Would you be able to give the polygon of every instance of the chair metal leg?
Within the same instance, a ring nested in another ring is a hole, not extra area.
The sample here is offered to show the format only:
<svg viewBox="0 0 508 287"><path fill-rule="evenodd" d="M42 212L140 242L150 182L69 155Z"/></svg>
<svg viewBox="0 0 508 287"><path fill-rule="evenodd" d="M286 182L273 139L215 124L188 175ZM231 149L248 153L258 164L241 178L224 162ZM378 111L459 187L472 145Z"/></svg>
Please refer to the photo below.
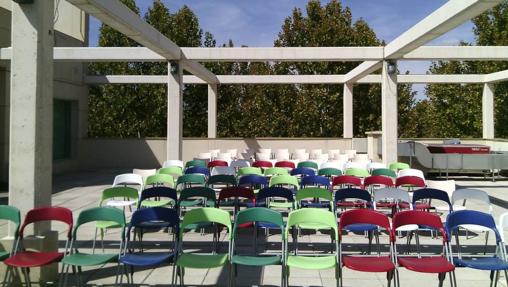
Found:
<svg viewBox="0 0 508 287"><path fill-rule="evenodd" d="M500 274L499 270L495 272L494 285L494 287L497 287L497 284L499 280L499 272Z"/></svg>
<svg viewBox="0 0 508 287"><path fill-rule="evenodd" d="M504 270L505 278L507 285L508 287L508 271L506 270Z"/></svg>
<svg viewBox="0 0 508 287"><path fill-rule="evenodd" d="M488 242L489 235L489 231L486 231L485 239L484 254L485 255L486 255Z"/></svg>
<svg viewBox="0 0 508 287"><path fill-rule="evenodd" d="M2 287L6 286L10 280L8 279L10 279L10 275L12 271L12 267L8 266L6 268L5 276L4 274L4 279L2 283Z"/></svg>
<svg viewBox="0 0 508 287"><path fill-rule="evenodd" d="M30 277L28 272L28 268L22 268L22 271L24 274L26 286L31 287L31 284Z"/></svg>
<svg viewBox="0 0 508 287"><path fill-rule="evenodd" d="M117 266L116 274L115 279L115 286L118 286L118 280L120 269L120 263L118 263Z"/></svg>
<svg viewBox="0 0 508 287"><path fill-rule="evenodd" d="M438 277L439 281L439 285L437 286L442 287L443 287L443 283L445 278L445 274L447 273L439 273Z"/></svg>
<svg viewBox="0 0 508 287"><path fill-rule="evenodd" d="M95 228L95 233L92 245L92 254L95 254L96 243L97 237L98 228Z"/></svg>
<svg viewBox="0 0 508 287"><path fill-rule="evenodd" d="M100 230L101 236L101 244L102 250L104 253L104 237L105 233L104 229L102 229Z"/></svg>

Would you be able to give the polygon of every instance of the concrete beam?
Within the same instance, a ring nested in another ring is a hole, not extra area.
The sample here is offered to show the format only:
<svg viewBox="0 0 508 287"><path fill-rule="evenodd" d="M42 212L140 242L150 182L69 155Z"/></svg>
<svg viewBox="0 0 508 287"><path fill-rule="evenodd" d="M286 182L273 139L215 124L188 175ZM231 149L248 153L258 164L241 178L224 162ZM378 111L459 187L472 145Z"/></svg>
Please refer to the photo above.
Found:
<svg viewBox="0 0 508 287"><path fill-rule="evenodd" d="M508 70L504 70L504 71L497 72L485 75L485 82L488 83L493 83L497 82L508 81Z"/></svg>
<svg viewBox="0 0 508 287"><path fill-rule="evenodd" d="M382 104L382 159L385 164L396 162L398 159L397 141L398 135L398 111L397 88L397 78L395 74L388 74L388 62L384 60L382 68L382 86L381 90Z"/></svg>
<svg viewBox="0 0 508 287"><path fill-rule="evenodd" d="M399 60L438 60L461 61L465 60L478 61L506 61L508 58L508 46L422 46L400 57Z"/></svg>
<svg viewBox="0 0 508 287"><path fill-rule="evenodd" d="M347 83L352 83L357 81L365 76L370 74L381 68L382 64L381 62L377 61L365 61L346 74L344 77L344 81Z"/></svg>
<svg viewBox="0 0 508 287"><path fill-rule="evenodd" d="M494 116L494 85L486 83L484 85L482 99L482 133L484 139L494 139L495 135Z"/></svg>
<svg viewBox="0 0 508 287"><path fill-rule="evenodd" d="M89 14L94 16L98 19L130 38L160 55L166 59L182 59L181 49L173 42L156 29L141 18L118 0L68 0L68 1ZM218 82L211 72L198 63L194 63L184 62L183 65L186 70L194 74L210 84Z"/></svg>
<svg viewBox="0 0 508 287"><path fill-rule="evenodd" d="M168 62L168 73L166 77L167 89L167 132L166 155L166 160L175 159L182 160L182 148L183 126L183 85L182 81L183 69L181 65L176 65L177 73L171 73L171 66L175 64Z"/></svg>
<svg viewBox="0 0 508 287"><path fill-rule="evenodd" d="M343 97L343 138L352 138L353 136L353 85L351 84L346 84L348 83L344 84Z"/></svg>
<svg viewBox="0 0 508 287"><path fill-rule="evenodd" d="M441 75L437 74L412 75L400 74L402 75L397 75L397 82L400 83L425 84L428 83L440 84L457 83L465 84L476 83L484 83L484 75L478 74L445 74Z"/></svg>
<svg viewBox="0 0 508 287"><path fill-rule="evenodd" d="M384 52L384 58L388 58L395 59L400 58L405 54L410 52L424 44L442 35L470 19L499 4L503 0L450 0L408 30L386 45Z"/></svg>
<svg viewBox="0 0 508 287"><path fill-rule="evenodd" d="M217 136L217 96L218 96L217 92L218 92L216 84L210 85L209 83L208 88L208 133L207 131L208 138L216 138Z"/></svg>

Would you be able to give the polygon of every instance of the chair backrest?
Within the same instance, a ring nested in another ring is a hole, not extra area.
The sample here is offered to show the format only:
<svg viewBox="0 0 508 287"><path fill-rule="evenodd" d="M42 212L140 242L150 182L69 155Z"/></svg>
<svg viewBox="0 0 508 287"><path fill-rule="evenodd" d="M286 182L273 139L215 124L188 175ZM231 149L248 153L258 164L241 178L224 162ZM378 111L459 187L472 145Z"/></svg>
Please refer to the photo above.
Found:
<svg viewBox="0 0 508 287"><path fill-rule="evenodd" d="M253 190L249 188L238 186L234 186L236 187L227 187L220 190L218 200L219 201L230 198L241 198L249 200L254 203L256 202L256 197Z"/></svg>
<svg viewBox="0 0 508 287"><path fill-rule="evenodd" d="M250 167L251 165L249 161L244 159L235 159L237 160L232 161L230 165L230 167L237 168Z"/></svg>
<svg viewBox="0 0 508 287"><path fill-rule="evenodd" d="M332 188L334 188L336 186L340 186L344 185L353 186L362 187L362 183L361 178L357 177L358 176L346 175L342 175L340 176L334 177L332 180Z"/></svg>
<svg viewBox="0 0 508 287"><path fill-rule="evenodd" d="M341 170L341 172L343 171L345 166L345 162L341 161L329 161L321 163L320 168L321 169L329 168L333 168Z"/></svg>
<svg viewBox="0 0 508 287"><path fill-rule="evenodd" d="M179 160L168 160L164 162L162 166L163 168L168 167L180 167L182 169L184 168L184 164L183 161Z"/></svg>
<svg viewBox="0 0 508 287"><path fill-rule="evenodd" d="M285 160L281 161L277 161L274 166L277 167L290 169L294 169L295 167L295 163L291 161Z"/></svg>
<svg viewBox="0 0 508 287"><path fill-rule="evenodd" d="M227 152L225 153L219 153L219 155L217 157L218 160L230 162L232 160L232 156L231 153Z"/></svg>
<svg viewBox="0 0 508 287"><path fill-rule="evenodd" d="M425 177L423 171L416 169L409 168L407 169L398 170L397 177L410 176L414 176L419 177L423 179L425 179Z"/></svg>
<svg viewBox="0 0 508 287"><path fill-rule="evenodd" d="M112 187L104 189L102 193L100 205L106 200L114 198L124 198L136 200L138 199L139 195L137 190L131 187L117 186L116 187Z"/></svg>
<svg viewBox="0 0 508 287"><path fill-rule="evenodd" d="M256 153L256 161L269 161L271 158L271 153Z"/></svg>
<svg viewBox="0 0 508 287"><path fill-rule="evenodd" d="M176 203L178 202L177 192L175 189L167 187L152 187L142 191L139 202L138 203L138 208L140 208L141 204L141 202L147 199L152 198L156 198L161 197L171 199Z"/></svg>
<svg viewBox="0 0 508 287"><path fill-rule="evenodd" d="M133 169L132 173L135 174L139 175L144 179L142 180L146 180L146 178L157 173L157 170L155 169Z"/></svg>
<svg viewBox="0 0 508 287"><path fill-rule="evenodd" d="M439 189L444 191L447 192L450 198L452 197L453 193L456 189L456 187L455 180L425 180L426 187L430 188Z"/></svg>
<svg viewBox="0 0 508 287"><path fill-rule="evenodd" d="M397 176L396 172L390 169L384 168L376 168L371 171L371 175L380 175L387 176L392 178L396 178Z"/></svg>
<svg viewBox="0 0 508 287"><path fill-rule="evenodd" d="M301 161L307 161L311 158L310 157L309 153L296 153L293 158L294 159Z"/></svg>
<svg viewBox="0 0 508 287"><path fill-rule="evenodd" d="M379 175L377 176L370 176L365 178L363 183L365 187L367 187L373 185L382 185L385 187L390 187L394 186L394 183L392 178L390 177Z"/></svg>
<svg viewBox="0 0 508 287"><path fill-rule="evenodd" d="M330 159L336 159L337 155L340 155L340 149L330 149L329 151L328 149L328 154Z"/></svg>
<svg viewBox="0 0 508 287"><path fill-rule="evenodd" d="M389 165L389 169L396 171L396 172L403 169L408 169L411 167L406 163L397 162L393 163L390 163Z"/></svg>
<svg viewBox="0 0 508 287"><path fill-rule="evenodd" d="M472 210L462 210L451 213L447 216L446 223L446 229L449 239L451 239L451 236L456 229L462 225L473 225L482 226L491 229L495 234L497 243L501 242L502 240L497 228L494 218L489 214L478 211Z"/></svg>
<svg viewBox="0 0 508 287"><path fill-rule="evenodd" d="M346 154L339 154L335 156L335 160L337 160L345 163L349 161L349 156Z"/></svg>
<svg viewBox="0 0 508 287"><path fill-rule="evenodd" d="M183 175L183 169L179 167L175 166L170 166L172 167L164 167L160 169L159 169L158 173L161 174L167 174L173 176L174 178L178 178L179 176Z"/></svg>
<svg viewBox="0 0 508 287"><path fill-rule="evenodd" d="M262 188L268 186L268 181L265 176L255 174L251 174L249 175L245 175L240 177L238 184L240 186L248 186L254 188L254 187L258 187Z"/></svg>
<svg viewBox="0 0 508 287"><path fill-rule="evenodd" d="M128 239L132 228L139 227L145 227L144 224L148 222L157 222L157 226L161 226L170 227L174 229L175 234L177 234L179 230L180 226L180 220L178 211L174 209L165 208L161 207L153 207L151 208L139 209L134 212L131 219L127 232L127 237Z"/></svg>
<svg viewBox="0 0 508 287"><path fill-rule="evenodd" d="M19 233L19 237L23 238L25 228L29 225L33 223L44 221L56 221L61 222L67 225L67 237L70 241L71 238L73 225L73 218L72 211L66 208L62 207L41 207L39 208L35 208L28 211L22 224Z"/></svg>
<svg viewBox="0 0 508 287"><path fill-rule="evenodd" d="M323 209L315 208L305 208L293 211L289 213L286 228L284 233L286 238L288 238L288 232L293 229L290 227L297 226L303 224L317 224L317 225L330 227L334 232L333 238L338 241L338 228L336 219L335 214L331 212Z"/></svg>
<svg viewBox="0 0 508 287"><path fill-rule="evenodd" d="M0 220L6 220L12 222L14 225L14 237L17 238L21 221L21 217L19 209L13 206L5 205L0 205Z"/></svg>
<svg viewBox="0 0 508 287"><path fill-rule="evenodd" d="M273 163L267 160L261 160L257 159L252 165L252 167L265 168L269 168L273 167Z"/></svg>
<svg viewBox="0 0 508 287"><path fill-rule="evenodd" d="M311 176L315 176L315 170L311 168L303 167L299 167L291 170L290 175L297 176L306 177Z"/></svg>
<svg viewBox="0 0 508 287"><path fill-rule="evenodd" d="M205 152L203 153L199 153L197 158L200 159L207 160L211 160L212 156L213 155L209 152Z"/></svg>
<svg viewBox="0 0 508 287"><path fill-rule="evenodd" d="M344 173L345 175L349 175L358 177L362 178L370 176L370 175L367 169L365 168L347 168Z"/></svg>
<svg viewBox="0 0 508 287"><path fill-rule="evenodd" d="M367 167L371 172L376 169L385 169L387 168L386 164L378 162L370 162L367 166Z"/></svg>
<svg viewBox="0 0 508 287"><path fill-rule="evenodd" d="M236 175L236 171L234 167L228 166L216 166L211 169L211 176L218 175L230 175L234 176Z"/></svg>
<svg viewBox="0 0 508 287"><path fill-rule="evenodd" d="M191 187L183 189L180 193L180 194L178 201L180 206L180 202L194 198L198 198L205 199L208 201L212 201L214 206L216 206L217 199L216 198L216 192L212 189L208 187L198 186L200 187Z"/></svg>
<svg viewBox="0 0 508 287"><path fill-rule="evenodd" d="M374 205L374 209L377 209L377 202L388 200L390 200L394 201L398 203L403 202L408 204L411 210L412 208L412 201L408 192L404 190L396 188L390 187L386 187L388 188L383 188L375 190L373 198Z"/></svg>
<svg viewBox="0 0 508 287"><path fill-rule="evenodd" d="M344 154L348 155L349 159L353 159L357 153L357 151L355 150L344 150Z"/></svg>
<svg viewBox="0 0 508 287"><path fill-rule="evenodd" d="M187 162L186 161L185 168L196 167L205 167L206 169L207 165L206 162L203 160L198 159L196 160L191 160Z"/></svg>
<svg viewBox="0 0 508 287"><path fill-rule="evenodd" d="M227 149L227 151L225 151L231 155L231 158L237 158L238 154L238 149L234 148L236 149Z"/></svg>
<svg viewBox="0 0 508 287"><path fill-rule="evenodd" d="M322 149L312 149L310 152L310 158L313 159L320 159L322 154Z"/></svg>
<svg viewBox="0 0 508 287"><path fill-rule="evenodd" d="M214 208L210 208L206 207L204 208L199 208L190 210L185 213L181 226L180 231L180 239L183 239L184 231L186 227L192 224L201 223L205 223L210 222L220 224L226 227L229 234L231 234L231 221L229 212L220 209Z"/></svg>
<svg viewBox="0 0 508 287"><path fill-rule="evenodd" d="M368 164L371 163L370 159L368 155L369 154L355 154L353 158L353 162L366 162L368 167Z"/></svg>
<svg viewBox="0 0 508 287"><path fill-rule="evenodd" d="M258 151L260 153L270 154L272 153L272 149L270 148L259 148Z"/></svg>
<svg viewBox="0 0 508 287"><path fill-rule="evenodd" d="M275 153L275 159L279 161L286 161L290 159L290 155L288 149L277 149Z"/></svg>
<svg viewBox="0 0 508 287"><path fill-rule="evenodd" d="M143 186L143 179L140 175L136 174L129 173L125 174L121 174L116 176L115 178L112 186L127 185L139 185L141 190Z"/></svg>
<svg viewBox="0 0 508 287"><path fill-rule="evenodd" d="M258 167L243 167L238 170L238 176L253 175L263 175L263 171Z"/></svg>
<svg viewBox="0 0 508 287"><path fill-rule="evenodd" d="M174 179L172 175L166 174L153 174L155 175L148 176L145 181L145 185L143 186L160 185L165 185L169 187L174 187Z"/></svg>
<svg viewBox="0 0 508 287"><path fill-rule="evenodd" d="M427 226L439 231L443 237L444 241L448 239L441 219L438 215L424 211L414 210L409 210L407 211L402 211L395 214L392 221L392 228L395 232L399 227L407 225L414 225Z"/></svg>
<svg viewBox="0 0 508 287"><path fill-rule="evenodd" d="M213 150L209 150L209 154L210 153L212 158L214 159L218 157L220 153L220 149L211 149Z"/></svg>
<svg viewBox="0 0 508 287"><path fill-rule="evenodd" d="M298 179L294 176L286 175L278 175L270 178L269 185L270 187L275 186L291 186L295 188L293 189L298 189L299 187Z"/></svg>
<svg viewBox="0 0 508 287"><path fill-rule="evenodd" d="M336 203L347 199L357 199L362 200L368 203L372 202L372 200L371 196L369 192L363 189L353 188L343 188L345 189L340 189L335 192L334 200Z"/></svg>
<svg viewBox="0 0 508 287"><path fill-rule="evenodd" d="M319 168L317 163L312 161L302 161L298 163L297 167L300 168L309 168L314 170L317 171L318 169Z"/></svg>
<svg viewBox="0 0 508 287"><path fill-rule="evenodd" d="M504 238L504 230L508 228L508 212L504 212L506 213L501 214L499 218L499 224L498 229L501 236L503 242L506 242Z"/></svg>
<svg viewBox="0 0 508 287"><path fill-rule="evenodd" d="M451 203L456 206L457 202L469 200L479 201L487 205L489 209L489 213L492 214L492 209L493 209L491 204L489 195L484 191L479 189L471 189L468 188L464 189L459 189L455 190L452 194Z"/></svg>
<svg viewBox="0 0 508 287"><path fill-rule="evenodd" d="M185 174L201 174L205 176L205 177L209 177L210 176L209 169L204 167L190 167L185 170Z"/></svg>
<svg viewBox="0 0 508 287"><path fill-rule="evenodd" d="M326 187L326 189L329 189L330 187L330 180L326 177L324 176L311 175L307 176L306 176L301 179L301 186L302 188L306 186L317 186Z"/></svg>
<svg viewBox="0 0 508 287"><path fill-rule="evenodd" d="M76 240L79 227L87 223L93 222L102 221L114 222L122 228L122 238L124 233L124 229L126 225L126 221L125 217L124 212L120 209L109 207L93 207L95 208L86 209L80 212L73 231L72 237Z"/></svg>
<svg viewBox="0 0 508 287"><path fill-rule="evenodd" d="M413 206L418 201L425 199L430 199L439 200L444 202L448 205L449 209L449 213L453 211L453 207L449 198L448 194L444 191L437 189L427 188L424 188L414 191L412 200L413 202Z"/></svg>
<svg viewBox="0 0 508 287"><path fill-rule="evenodd" d="M290 202L294 202L294 199L293 192L289 189L282 187L267 187L260 190L259 191L256 198L256 202L259 206L260 203L265 203L266 199L269 198L283 198Z"/></svg>
<svg viewBox="0 0 508 287"><path fill-rule="evenodd" d="M208 168L219 167L226 167L228 166L228 162L223 160L213 160L208 163Z"/></svg>
<svg viewBox="0 0 508 287"><path fill-rule="evenodd" d="M328 190L323 188L313 187L306 187L308 188L303 188L297 191L296 196L296 200L298 205L301 200L312 198L316 198L328 201L333 201L333 194Z"/></svg>
<svg viewBox="0 0 508 287"><path fill-rule="evenodd" d="M282 215L280 212L268 208L262 207L257 207L253 208L245 209L238 212L235 219L235 223L233 226L233 238L236 233L238 227L246 223L252 222L256 222L269 223L274 224L279 227L282 233L284 233L284 223Z"/></svg>
<svg viewBox="0 0 508 287"><path fill-rule="evenodd" d="M339 239L341 236L343 230L346 230L349 225L356 224L364 224L375 225L384 229L388 232L391 242L393 239L393 234L391 230L390 222L388 216L380 212L372 210L366 209L353 209L341 213L339 223Z"/></svg>
<svg viewBox="0 0 508 287"><path fill-rule="evenodd" d="M322 176L331 177L338 176L342 175L342 171L340 169L334 168L322 168L318 170L318 175Z"/></svg>
<svg viewBox="0 0 508 287"><path fill-rule="evenodd" d="M176 186L178 189L181 184L188 185L196 184L203 185L205 184L205 177L201 174L187 174L180 176L177 180L177 186Z"/></svg>
<svg viewBox="0 0 508 287"><path fill-rule="evenodd" d="M398 187L403 186L416 187L420 187L422 188L426 186L425 182L422 178L415 176L404 176L402 177L397 177L396 179L395 186Z"/></svg>
<svg viewBox="0 0 508 287"><path fill-rule="evenodd" d="M237 184L236 177L232 175L226 175L220 174L222 175L214 175L209 178L208 179L207 184L208 186L212 186L218 184L224 184L230 186L236 186Z"/></svg>
<svg viewBox="0 0 508 287"><path fill-rule="evenodd" d="M288 170L286 168L280 167L272 167L264 170L264 175L267 176L288 175L289 174Z"/></svg>

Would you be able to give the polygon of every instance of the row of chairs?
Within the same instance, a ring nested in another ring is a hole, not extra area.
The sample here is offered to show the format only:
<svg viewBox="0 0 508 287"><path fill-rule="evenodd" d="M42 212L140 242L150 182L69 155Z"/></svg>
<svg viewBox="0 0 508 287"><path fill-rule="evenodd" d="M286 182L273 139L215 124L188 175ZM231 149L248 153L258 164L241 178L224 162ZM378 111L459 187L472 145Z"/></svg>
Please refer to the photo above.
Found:
<svg viewBox="0 0 508 287"><path fill-rule="evenodd" d="M122 284L123 275L120 271L122 265L129 281L127 267L154 266L173 262L172 284L176 284L180 277L180 284L184 284L184 268L209 268L230 266L230 285L235 283L235 265L259 266L282 265L281 286L287 286L291 268L315 269L326 269L335 268L338 285L342 285L344 267L350 269L363 272L380 272L387 273L388 282L394 281L395 286L399 286L398 269L403 268L416 272L437 274L441 285L448 272L452 286L456 286L455 267L463 267L493 271L492 281L497 282L501 271L505 272L508 268L505 245L492 217L488 214L466 210L449 213L445 226L437 215L421 211L403 211L395 214L392 220L385 214L370 209L358 209L346 211L340 214L339 222L334 212L313 208L300 209L290 212L285 223L281 213L271 209L259 207L242 210L234 218L233 223L228 212L220 209L204 207L188 211L181 220L176 209L156 207L136 210L127 225L123 212L119 209L99 207L85 210L80 213L74 227L71 210L61 207L36 208L28 212L20 229L19 211L12 207L1 207L0 216L15 223L17 232L15 248L4 261L8 267L6 282L14 275L14 268L21 268L29 284L28 269L62 261L60 285L67 286L67 276L70 266L74 269L86 266L98 266L118 260L119 266L115 285ZM102 254L80 252L76 247L78 230L85 224L104 220L115 221L126 232L121 232L119 252ZM281 249L277 255L241 254L235 247L238 230L247 224L254 223L268 223L280 229L282 236ZM61 221L67 225L67 239L64 252L45 252L27 251L22 247L25 227L36 222L49 220ZM398 251L396 231L400 228L409 225L423 226L437 231L442 238L442 253L434 256L418 255L409 256ZM227 252L195 253L184 249L184 236L186 230L195 229L197 224L212 223L217 229L220 225L229 235L226 240L228 244ZM472 224L482 226L491 230L496 236L496 255L488 257L471 258L461 251L459 239L461 226ZM389 251L382 253L379 248L375 255L364 255L346 252L343 246L343 236L354 230L359 225L375 226L375 233L386 234L388 238ZM329 254L316 253L310 254L300 251L293 235L293 250L288 244L290 236L296 230L306 226L330 230L334 250ZM141 248L135 252L136 243L131 240L131 233L148 228L169 229L173 236L167 239L173 242L168 252L147 252ZM456 236L456 254L452 252L451 239Z"/></svg>
<svg viewBox="0 0 508 287"><path fill-rule="evenodd" d="M295 149L291 154L289 149L277 149L273 150L270 148L261 148L256 151L250 150L244 150L240 153L238 153L238 149L227 149L225 153L218 149L214 149L207 152L202 152L197 155L196 159L200 159L208 161L217 160L222 160L229 161L237 159L250 159L255 158L259 160L270 160L274 159L279 161L292 159L299 160L307 160L311 159L318 160L342 160L346 161L353 160L364 161L369 159L366 154L357 154L357 150L345 150L342 154L340 149L331 149L324 153L322 149L312 149L308 151L305 149Z"/></svg>

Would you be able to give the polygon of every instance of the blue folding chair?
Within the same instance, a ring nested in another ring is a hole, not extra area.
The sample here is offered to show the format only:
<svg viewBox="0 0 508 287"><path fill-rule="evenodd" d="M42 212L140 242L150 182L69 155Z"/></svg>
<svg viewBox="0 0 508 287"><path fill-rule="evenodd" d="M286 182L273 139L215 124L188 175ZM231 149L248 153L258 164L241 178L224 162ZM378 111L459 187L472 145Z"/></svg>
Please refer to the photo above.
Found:
<svg viewBox="0 0 508 287"><path fill-rule="evenodd" d="M238 184L238 186L246 187L250 188L254 190L257 189L261 189L267 187L268 187L268 182L267 178L261 175L245 175L240 177Z"/></svg>
<svg viewBox="0 0 508 287"><path fill-rule="evenodd" d="M454 234L455 236L457 249L457 256L453 257L451 245L450 243L450 258L457 267L465 267L480 270L490 270L490 286L497 286L500 271L504 271L507 282L508 284L508 263L505 259L504 248L502 244L502 239L498 231L493 217L489 214L472 210L463 210L451 213L448 215L445 227L448 235L448 239L449 241ZM494 232L496 239L496 252L491 256L472 256L464 257L461 251L459 228L465 225L475 225L488 228Z"/></svg>
<svg viewBox="0 0 508 287"><path fill-rule="evenodd" d="M210 175L209 169L205 167L194 166L196 167L191 167L186 169L185 172L185 174L201 174L205 176L205 178L208 178Z"/></svg>
<svg viewBox="0 0 508 287"><path fill-rule="evenodd" d="M276 209L285 209L289 211L293 210L295 206L294 197L293 192L289 189L282 187L268 187L260 190L257 195L256 204L257 207L264 207ZM257 228L264 228L268 231L270 229L276 229L279 227L274 224L263 222L259 222L255 224ZM280 200L285 200L283 201L277 201Z"/></svg>
<svg viewBox="0 0 508 287"><path fill-rule="evenodd" d="M118 285L118 280L120 269L120 264L123 265L124 271L127 277L128 282L133 283L133 279L134 267L153 267L174 262L177 253L179 228L180 222L178 213L175 209L159 207L155 207L136 210L133 214L126 235L126 243L123 252L119 259L119 264L116 276L115 285ZM167 228L173 231L173 248L167 251L161 252L147 252L147 250L143 250L143 242L139 240L139 251L134 253L135 243L130 241L130 235L133 230L141 229L155 226L162 228ZM130 280L127 270L126 266L130 266ZM122 284L123 274L120 277L120 285ZM173 264L173 274L175 271L175 267Z"/></svg>
<svg viewBox="0 0 508 287"><path fill-rule="evenodd" d="M308 176L312 176L316 174L315 170L310 168L304 167L299 167L291 170L290 175L295 176L299 176L302 178L304 178Z"/></svg>
<svg viewBox="0 0 508 287"><path fill-rule="evenodd" d="M301 184L301 188L309 187L312 186L326 188L326 189L330 189L330 181L327 177L323 176L315 175L311 175L309 176L303 177L300 184Z"/></svg>
<svg viewBox="0 0 508 287"><path fill-rule="evenodd" d="M429 210L433 208L431 200L439 200L447 204L449 208L449 213L453 212L453 206L448 195L445 191L439 189L429 188L423 188L414 191L412 201L414 211L415 210Z"/></svg>

